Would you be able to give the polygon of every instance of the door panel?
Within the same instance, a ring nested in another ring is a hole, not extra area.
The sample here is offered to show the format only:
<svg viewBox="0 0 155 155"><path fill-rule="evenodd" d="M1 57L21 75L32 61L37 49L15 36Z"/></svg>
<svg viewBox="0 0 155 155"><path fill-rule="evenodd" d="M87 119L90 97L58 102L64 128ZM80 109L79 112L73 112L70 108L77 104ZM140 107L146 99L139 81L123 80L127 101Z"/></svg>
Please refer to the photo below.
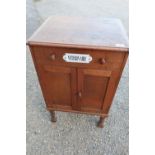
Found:
<svg viewBox="0 0 155 155"><path fill-rule="evenodd" d="M67 107L71 109L73 105L73 108L76 101L75 97L76 85L76 69L69 68L65 67L61 67L45 66L40 66L39 68L40 76L43 87L43 93L45 98L47 102L47 106L52 108L56 108L59 107L60 109L64 107L66 108Z"/></svg>
<svg viewBox="0 0 155 155"><path fill-rule="evenodd" d="M101 111L104 100L104 99L109 81L111 73L111 71L96 70L86 69L78 69L78 90L81 94L81 97L79 97L78 102L80 105L81 110L86 111L98 112Z"/></svg>

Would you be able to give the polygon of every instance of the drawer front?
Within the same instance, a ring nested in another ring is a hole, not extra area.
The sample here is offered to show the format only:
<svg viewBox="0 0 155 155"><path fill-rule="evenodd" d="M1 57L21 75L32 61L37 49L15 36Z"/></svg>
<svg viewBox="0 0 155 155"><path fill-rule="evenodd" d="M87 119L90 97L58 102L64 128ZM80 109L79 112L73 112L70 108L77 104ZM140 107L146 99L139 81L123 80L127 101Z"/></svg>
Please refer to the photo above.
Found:
<svg viewBox="0 0 155 155"><path fill-rule="evenodd" d="M37 62L37 63L42 64L60 65L74 67L91 68L108 69L113 70L118 69L121 67L124 57L124 53L120 52L105 51L93 50L81 49L77 49L59 48L49 47L35 46L37 47L33 47L33 50L35 58ZM66 62L63 58L63 57L66 53L79 54L87 54L91 56L93 60L88 63L86 63Z"/></svg>

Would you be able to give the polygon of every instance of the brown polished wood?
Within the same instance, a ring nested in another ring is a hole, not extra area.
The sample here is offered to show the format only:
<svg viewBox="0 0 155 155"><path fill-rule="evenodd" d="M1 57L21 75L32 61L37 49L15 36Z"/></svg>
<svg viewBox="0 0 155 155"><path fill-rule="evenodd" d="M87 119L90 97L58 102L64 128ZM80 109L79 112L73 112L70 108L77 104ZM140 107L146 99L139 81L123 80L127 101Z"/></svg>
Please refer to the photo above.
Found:
<svg viewBox="0 0 155 155"><path fill-rule="evenodd" d="M51 116L51 120L52 122L56 122L57 121L55 113L55 111L50 111Z"/></svg>
<svg viewBox="0 0 155 155"><path fill-rule="evenodd" d="M104 118L107 117L111 105L123 70L128 56L128 40L124 29L120 21L117 19L90 18L74 17L62 17L54 16L47 19L45 23L40 27L28 41L27 44L29 45L32 56L39 80L40 84L47 108L51 113L52 119L55 123L56 119L54 112L55 111L73 112L96 115L100 116L100 120L98 124L99 127L103 127ZM67 62L63 60L63 56L67 53L78 54L88 54L92 57L92 61L89 63L85 63Z"/></svg>
<svg viewBox="0 0 155 155"><path fill-rule="evenodd" d="M101 116L97 125L99 128L103 128L104 127L104 123L103 125L105 119L106 118Z"/></svg>

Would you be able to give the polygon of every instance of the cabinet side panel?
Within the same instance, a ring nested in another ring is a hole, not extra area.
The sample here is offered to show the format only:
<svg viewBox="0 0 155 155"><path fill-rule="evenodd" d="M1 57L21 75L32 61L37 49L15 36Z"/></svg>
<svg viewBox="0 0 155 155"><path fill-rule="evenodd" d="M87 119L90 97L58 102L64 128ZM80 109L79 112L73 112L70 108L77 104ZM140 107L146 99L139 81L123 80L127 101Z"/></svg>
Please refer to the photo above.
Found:
<svg viewBox="0 0 155 155"><path fill-rule="evenodd" d="M109 110L111 105L117 89L122 73L128 57L128 53L124 53L124 59L122 60L122 64L120 70L118 71L113 71L110 79L106 94L104 102L102 109L102 113L107 114L108 114Z"/></svg>

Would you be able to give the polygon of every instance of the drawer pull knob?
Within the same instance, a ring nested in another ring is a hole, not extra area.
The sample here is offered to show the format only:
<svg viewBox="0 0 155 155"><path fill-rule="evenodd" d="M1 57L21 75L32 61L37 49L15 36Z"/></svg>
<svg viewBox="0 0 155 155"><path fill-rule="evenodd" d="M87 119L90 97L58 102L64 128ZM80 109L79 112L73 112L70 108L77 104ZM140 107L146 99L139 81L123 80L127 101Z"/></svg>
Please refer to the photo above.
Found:
<svg viewBox="0 0 155 155"><path fill-rule="evenodd" d="M100 60L101 64L105 64L106 62L104 58L101 58L101 62Z"/></svg>
<svg viewBox="0 0 155 155"><path fill-rule="evenodd" d="M82 93L80 92L78 92L78 97L82 98L80 97L82 97Z"/></svg>
<svg viewBox="0 0 155 155"><path fill-rule="evenodd" d="M51 54L50 57L51 60L55 60L56 59L55 54Z"/></svg>

